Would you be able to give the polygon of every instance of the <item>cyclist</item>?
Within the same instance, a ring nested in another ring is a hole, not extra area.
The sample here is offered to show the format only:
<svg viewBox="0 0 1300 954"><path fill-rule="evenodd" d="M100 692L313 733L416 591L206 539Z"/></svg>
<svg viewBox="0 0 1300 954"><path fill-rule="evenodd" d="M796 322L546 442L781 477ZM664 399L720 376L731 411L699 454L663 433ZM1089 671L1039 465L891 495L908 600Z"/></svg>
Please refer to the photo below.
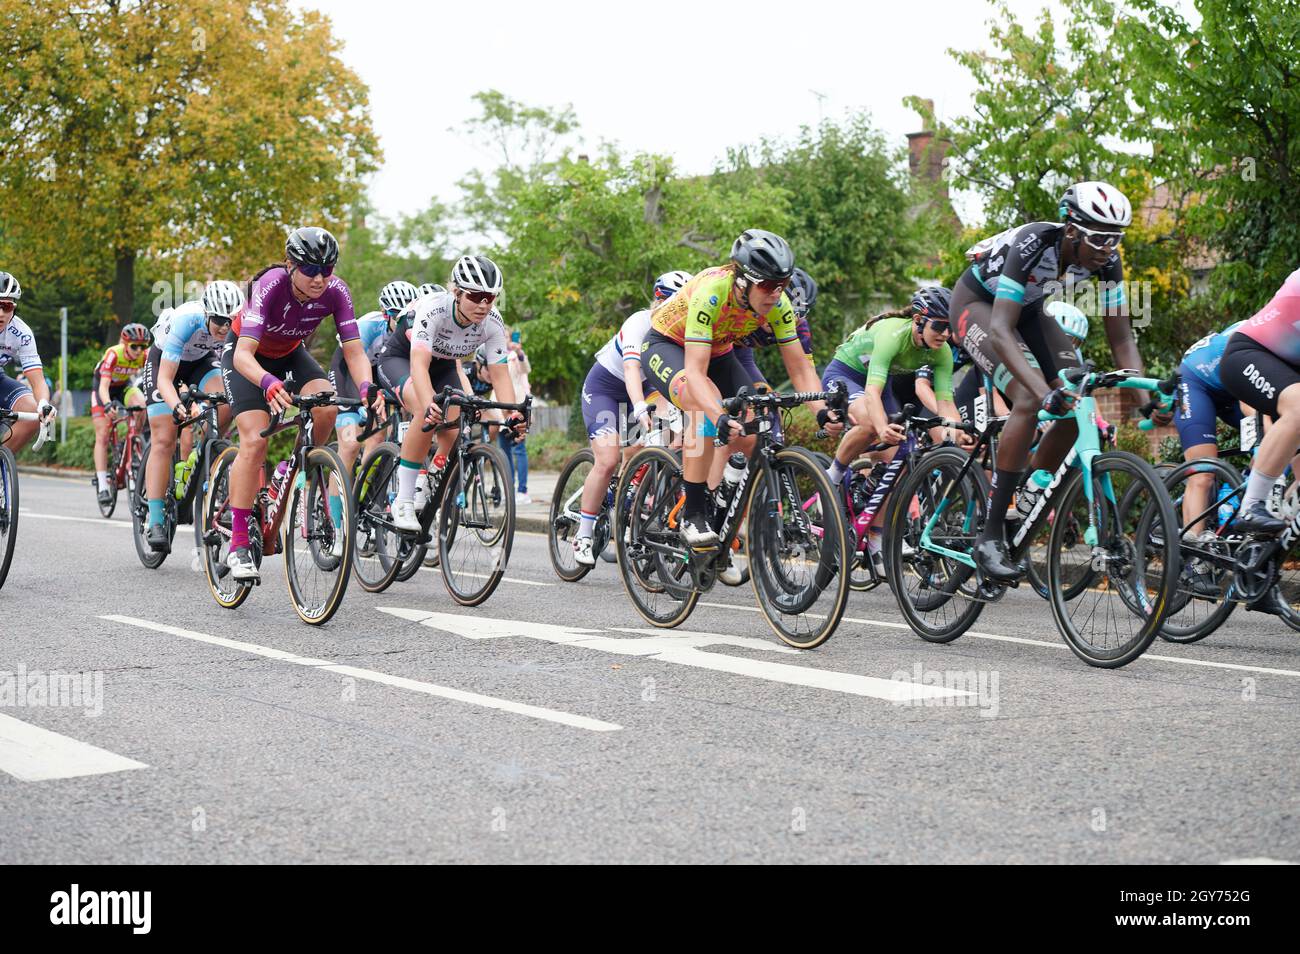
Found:
<svg viewBox="0 0 1300 954"><path fill-rule="evenodd" d="M641 349L651 326L651 309L646 308L628 317L617 332L595 355L595 360L584 381L582 389L582 410L594 459L593 465L584 482L580 505L580 524L573 544L576 563L593 566L592 536L606 490L619 462L620 437L625 426L635 421L646 434L652 424L643 384ZM689 272L679 270L660 275L652 288L653 306L664 302L682 289L691 277Z"/></svg>
<svg viewBox="0 0 1300 954"><path fill-rule="evenodd" d="M21 297L21 287L15 277L6 272L0 272L0 407L12 411L39 412L43 420L52 419L55 414L34 335L29 326L16 315L17 302ZM40 426L37 422L14 421L11 425L6 445L16 454L30 441ZM25 381L10 377L1 370L11 363L16 363Z"/></svg>
<svg viewBox="0 0 1300 954"><path fill-rule="evenodd" d="M435 398L445 386L468 393L470 387L461 363L483 344L493 388L504 404L517 402L507 365L508 347L504 322L493 304L503 290L502 272L493 261L482 255L464 255L455 263L450 280L451 291L425 296L416 302L410 334L399 328L386 339L379 361L380 380L398 395L415 422L440 423L444 416ZM414 532L421 528L414 502L418 473L429 454L433 434L414 424L407 431L398 468L399 492L392 508L393 522L398 529ZM457 434L450 428L438 433L438 456L445 459ZM522 414L512 411L506 424L520 434L526 429ZM459 418L459 407L448 408L448 421Z"/></svg>
<svg viewBox="0 0 1300 954"><path fill-rule="evenodd" d="M953 291L952 304L957 341L985 374L1007 381L1004 391L1012 406L1009 419L1001 433L987 520L976 541L973 554L981 570L993 581L1014 582L1022 571L1011 559L1004 534L1006 512L1028 463L1039 408L1055 414L1065 413L1073 403L1059 372L1080 362L1058 322L1044 319L1044 297L1063 281L1067 285L1095 278L1101 282L1100 302L1111 350L1119 366L1141 370L1143 366L1126 313L1123 266L1117 249L1132 218L1130 203L1117 189L1101 181L1073 184L1060 200L1061 223L1035 222L1009 229L977 244L966 253L972 261ZM1035 453L1034 467L1056 470L1077 433L1073 421L1065 420L1048 430ZM1038 369L1026 360L1022 345L1037 359Z"/></svg>
<svg viewBox="0 0 1300 954"><path fill-rule="evenodd" d="M420 296L414 284L401 280L395 280L383 286L378 297L380 310L367 313L356 320L359 337L370 365L369 381L377 380L377 359L387 337L393 330L399 315ZM365 416L362 411L345 409L339 412L336 419L339 455L345 469L350 473L361 448L356 436ZM359 395L340 347L334 354L328 374L331 386L337 395L369 400L369 395ZM330 504L337 524L341 519L342 501L332 497ZM367 442L367 451L383 441L383 433L375 433Z"/></svg>
<svg viewBox="0 0 1300 954"><path fill-rule="evenodd" d="M120 406L144 407L146 403L144 394L132 381L144 369L150 338L149 329L142 324L133 322L124 326L120 332L120 343L107 349L92 373L93 384L91 398L92 423L95 431L94 460L99 491L98 495L100 503L107 504L111 498L108 469L108 446L113 420L117 418L116 408Z"/></svg>
<svg viewBox="0 0 1300 954"><path fill-rule="evenodd" d="M152 331L154 343L148 352L141 387L148 396L147 404L152 446L145 475L145 491L149 512L145 539L152 550L162 552L171 549L165 525L165 499L173 453L178 439L177 426L186 420L186 410L176 389L183 382L191 392L220 393L223 389L218 355L235 316L244 305L244 297L239 285L226 279L208 283L200 300L162 311ZM226 406L219 408L219 427L224 428L230 418ZM187 457L193 434L187 429L181 455Z"/></svg>
<svg viewBox="0 0 1300 954"><path fill-rule="evenodd" d="M1268 511L1265 500L1300 445L1300 336L1295 331L1300 318L1300 268L1289 275L1277 293L1261 311L1232 330L1219 363L1219 375L1225 392L1274 419L1259 445L1254 458L1235 528L1246 533L1272 535L1283 531L1286 523Z"/></svg>
<svg viewBox="0 0 1300 954"><path fill-rule="evenodd" d="M333 315L347 366L361 393L368 392L370 370L357 328L348 284L333 274L339 252L338 242L325 228L302 226L287 237L284 262L261 270L252 280L245 310L237 316L221 353L222 377L240 437L238 456L231 468L229 497L232 517L232 537L227 562L234 580L254 580L260 575L249 548L248 523L266 459L267 440L259 433L269 425L271 416L292 407L292 396L317 394L330 388L326 374L307 350L307 342L325 316ZM314 440L326 439L334 425L335 408L326 407L313 410ZM342 540L335 534L334 551L341 550Z"/></svg>
<svg viewBox="0 0 1300 954"><path fill-rule="evenodd" d="M734 342L756 330L764 319L772 331L793 385L798 390L817 391L820 383L800 344L793 309L785 292L794 271L794 253L784 239L768 231L753 228L742 233L733 243L730 263L699 272L683 288L652 311L652 328L641 349L649 385L689 414L683 470L685 497L681 527L682 541L691 548L714 548L720 541L708 518L709 492L707 481L713 458L713 437L724 443L741 433L741 424L726 414L721 401L753 383L733 351ZM818 401L810 405L820 423L836 434L843 428L837 414Z"/></svg>
<svg viewBox="0 0 1300 954"><path fill-rule="evenodd" d="M814 360L808 316L816 300L818 288L815 282L807 272L800 268L795 267L787 292L796 319L796 325L801 345L810 362ZM750 376L752 384L760 391L770 391L769 384L757 365L754 353L756 348L769 346L776 343L776 339L769 326L764 321L756 330L736 343L734 349L737 357Z"/></svg>

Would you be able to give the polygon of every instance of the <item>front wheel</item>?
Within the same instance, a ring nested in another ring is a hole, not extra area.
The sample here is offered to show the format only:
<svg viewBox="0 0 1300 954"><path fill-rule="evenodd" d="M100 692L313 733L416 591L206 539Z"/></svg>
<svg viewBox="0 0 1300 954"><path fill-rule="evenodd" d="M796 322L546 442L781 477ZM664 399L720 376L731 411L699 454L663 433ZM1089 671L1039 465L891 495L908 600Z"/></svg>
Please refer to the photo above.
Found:
<svg viewBox="0 0 1300 954"><path fill-rule="evenodd" d="M11 562L16 540L19 509L18 473L14 454L6 447L0 446L0 588L4 584Z"/></svg>
<svg viewBox="0 0 1300 954"><path fill-rule="evenodd" d="M305 453L305 468L295 478L282 533L286 581L295 610L303 621L312 625L324 624L336 613L343 599L352 572L355 517L350 477L337 453L327 447L311 447Z"/></svg>
<svg viewBox="0 0 1300 954"><path fill-rule="evenodd" d="M229 446L216 456L206 482L202 519L199 524L203 565L212 595L222 608L235 609L247 599L253 588L254 582L234 580L226 563L230 548L232 518L228 498L229 494L230 472L238 453L238 447ZM260 551L256 553L256 560L260 565Z"/></svg>
<svg viewBox="0 0 1300 954"><path fill-rule="evenodd" d="M115 510L120 488L118 484L117 475L121 461L124 446L122 442L110 440L109 445L108 477L109 487L109 500L105 502L99 498L99 485L97 479L93 478L91 482L95 492L97 505L101 514L104 518L111 518Z"/></svg>
<svg viewBox="0 0 1300 954"><path fill-rule="evenodd" d="M1161 638L1169 642L1188 644L1204 638L1221 626L1235 609L1237 602L1232 597L1234 574L1232 568L1200 556L1195 549L1183 549L1183 563L1173 604L1160 632ZM1208 530L1215 534L1213 539L1189 541L1186 545L1230 559L1233 548L1219 536L1240 500L1240 494L1233 494L1243 483L1240 473L1230 463L1214 458L1202 458L1185 462L1162 475L1179 519L1180 535L1188 530L1183 525L1185 499L1192 479L1204 483L1208 495L1204 504L1187 506L1193 518L1208 508L1211 502L1223 500L1226 509L1221 518L1217 508L1196 531L1198 535Z"/></svg>
<svg viewBox="0 0 1300 954"><path fill-rule="evenodd" d="M625 589L638 613L653 626L667 628L678 626L690 615L700 599L701 592L694 588L688 565L689 557L680 539L678 518L684 502L682 487L682 463L674 453L663 447L647 447L638 452L626 465L616 490L615 529L618 562Z"/></svg>
<svg viewBox="0 0 1300 954"><path fill-rule="evenodd" d="M1063 483L1048 544L1047 580L1053 616L1065 642L1075 654L1092 666L1118 669L1139 657L1156 637L1175 599L1180 566L1178 521L1164 484L1149 463L1128 452L1110 451L1094 457L1091 467L1092 498L1089 502L1082 469L1076 471ZM1095 527L1096 542L1067 551L1063 540L1071 515L1086 534ZM1094 576L1087 589L1070 600L1067 590L1089 569Z"/></svg>
<svg viewBox="0 0 1300 954"><path fill-rule="evenodd" d="M166 559L167 551L153 551L146 538L149 522L149 512L145 480L148 462L152 449L152 444L144 446L137 461L129 498L129 505L132 524L134 545L141 563L146 569L157 569ZM173 487L170 481L164 496L164 524L167 531L169 547L174 540L176 529L176 503L172 491Z"/></svg>
<svg viewBox="0 0 1300 954"><path fill-rule="evenodd" d="M511 552L515 527L515 502L509 466L503 453L494 445L476 444L465 451L461 463L451 461L447 466L456 468L447 476L438 517L439 530L437 538L441 571L448 591L457 603L468 606L478 605L488 599L502 579Z"/></svg>
<svg viewBox="0 0 1300 954"><path fill-rule="evenodd" d="M564 465L557 480L552 498L547 526L548 549L553 568L560 579L566 582L577 582L587 575L593 567L576 562L573 545L579 528L581 516L581 498L585 482L594 464L594 453L589 449L583 449L574 454ZM603 515L608 521L608 508L602 508ZM593 555L598 552L593 545Z"/></svg>
<svg viewBox="0 0 1300 954"><path fill-rule="evenodd" d="M367 456L359 468L353 491L353 504L356 516L354 571L362 588L371 593L384 592L394 581L402 565L403 535L391 527L391 504L396 498L401 447L384 441Z"/></svg>
<svg viewBox="0 0 1300 954"><path fill-rule="evenodd" d="M780 640L795 648L811 649L821 645L833 634L843 615L849 590L851 565L841 502L823 467L812 453L798 446L778 450L772 458L771 483L761 472L754 477L749 505L748 557L751 580L760 608Z"/></svg>

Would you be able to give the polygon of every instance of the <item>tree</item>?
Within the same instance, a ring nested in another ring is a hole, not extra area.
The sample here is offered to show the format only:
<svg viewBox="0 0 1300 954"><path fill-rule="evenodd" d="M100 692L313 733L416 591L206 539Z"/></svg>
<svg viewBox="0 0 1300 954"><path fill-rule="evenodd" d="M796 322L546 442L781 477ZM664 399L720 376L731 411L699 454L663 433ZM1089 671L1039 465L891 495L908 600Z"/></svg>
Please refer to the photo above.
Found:
<svg viewBox="0 0 1300 954"><path fill-rule="evenodd" d="M143 258L194 274L236 274L278 257L286 230L305 221L337 227L361 191L361 176L376 167L379 150L368 119L366 89L339 58L339 44L322 15L292 12L284 0L49 0L0 0L7 28L0 43L8 69L0 74L0 106L8 119L0 140L0 197L7 211L3 246L15 269L34 282L74 286L95 297L110 283L112 312L119 324L135 315L136 265Z"/></svg>

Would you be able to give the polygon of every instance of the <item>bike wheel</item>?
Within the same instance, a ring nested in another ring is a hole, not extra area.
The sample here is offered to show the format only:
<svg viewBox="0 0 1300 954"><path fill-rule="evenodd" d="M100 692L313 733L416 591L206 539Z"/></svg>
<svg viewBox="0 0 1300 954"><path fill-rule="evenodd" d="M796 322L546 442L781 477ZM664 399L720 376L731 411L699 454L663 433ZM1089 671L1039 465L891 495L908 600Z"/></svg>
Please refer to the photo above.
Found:
<svg viewBox="0 0 1300 954"><path fill-rule="evenodd" d="M502 452L495 445L476 444L464 452L463 464L447 475L439 514L437 539L441 571L449 593L459 604L469 606L479 605L491 596L503 576L512 548L515 524L515 502L509 466ZM447 466L457 466L453 460Z"/></svg>
<svg viewBox="0 0 1300 954"><path fill-rule="evenodd" d="M777 451L772 460L778 498L771 500L769 482L757 476L750 485L748 546L751 580L760 609L779 638L794 648L811 649L823 644L834 632L843 615L848 596L851 566L841 500L817 458L802 447L788 447Z"/></svg>
<svg viewBox="0 0 1300 954"><path fill-rule="evenodd" d="M1073 472L1063 484L1048 547L1049 602L1059 631L1072 651L1090 665L1111 669L1123 666L1140 656L1155 638L1171 606L1179 575L1178 524L1165 486L1149 463L1128 452L1110 451L1098 455L1092 462L1093 501L1087 501L1082 470ZM1096 525L1097 544L1068 551L1062 543L1070 514L1082 528L1090 528L1090 509ZM1067 600L1063 588L1078 577L1078 557L1083 556L1097 578L1077 599Z"/></svg>
<svg viewBox="0 0 1300 954"><path fill-rule="evenodd" d="M195 542L194 556L199 560L204 547L204 519L206 496L211 479L211 473L215 468L215 463L231 444L227 441L219 439L210 442L206 452L206 458L201 456L196 466L200 466L205 459L212 464L205 473L192 475L190 484L196 488L193 494L193 510L192 523L194 528Z"/></svg>
<svg viewBox="0 0 1300 954"><path fill-rule="evenodd" d="M231 534L231 514L228 500L230 472L239 448L230 446L215 458L205 489L202 520L200 524L202 532L201 544L204 571L213 597L220 606L230 609L238 608L247 598L255 585L250 581L233 580L225 561L229 553Z"/></svg>
<svg viewBox="0 0 1300 954"><path fill-rule="evenodd" d="M917 635L928 642L945 643L957 639L975 623L987 601L976 591L974 568L941 550L969 554L987 515L988 485L981 467L973 466L960 481L958 477L968 458L965 452L951 447L929 451L909 466L909 473L894 492L896 499L885 535L886 566L889 583L903 616ZM921 539L928 528L928 545Z"/></svg>
<svg viewBox="0 0 1300 954"><path fill-rule="evenodd" d="M97 505L102 516L107 519L111 517L115 511L119 489L117 478L117 473L121 462L123 450L123 444L119 441L110 440L109 445L108 477L110 498L107 503L100 501L98 497L99 489L97 481L92 478L92 484L96 494Z"/></svg>
<svg viewBox="0 0 1300 954"><path fill-rule="evenodd" d="M676 627L691 614L702 594L693 587L687 564L688 557L679 537L677 519L682 490L681 461L667 448L649 447L641 450L627 463L619 482L615 499L621 502L615 518L615 537L622 542L617 548L618 563L626 592L640 615L653 626L667 628Z"/></svg>
<svg viewBox="0 0 1300 954"><path fill-rule="evenodd" d="M295 610L304 622L315 626L327 622L341 606L352 570L355 518L350 477L337 453L325 447L312 447L306 453L305 469L295 478L281 535L286 581ZM340 523L336 525L330 506L331 497L342 501ZM331 550L341 542L341 554L335 555Z"/></svg>
<svg viewBox="0 0 1300 954"><path fill-rule="evenodd" d="M142 565L148 569L157 569L166 559L166 553L152 550L146 539L146 533L148 526L148 505L145 490L145 478L147 463L152 449L151 445L145 447L137 461L128 499L132 526L132 535L137 555ZM166 518L169 539L173 536L175 527L174 510L174 502L170 499L166 499L166 508L169 514ZM169 483L167 498L171 497L171 488Z"/></svg>
<svg viewBox="0 0 1300 954"><path fill-rule="evenodd" d="M391 502L396 499L398 484L398 466L401 451L398 445L386 442L378 445L364 460L358 470L353 489L353 505L356 516L353 569L359 583L366 591L374 593L383 592L394 582L402 565L401 558L403 535L391 527Z"/></svg>
<svg viewBox="0 0 1300 954"><path fill-rule="evenodd" d="M585 480L594 466L594 453L589 449L583 449L574 454L564 465L557 480L551 503L547 532L549 556L556 574L565 582L576 582L586 576L593 567L578 563L574 557L573 544L579 527L581 514L581 497Z"/></svg>
<svg viewBox="0 0 1300 954"><path fill-rule="evenodd" d="M1160 637L1169 642L1189 644L1204 638L1221 626L1236 608L1236 600L1232 598L1233 569L1206 561L1184 545L1182 552L1182 569L1169 613L1160 631ZM1204 458L1187 462L1168 471L1163 477L1179 521L1180 539L1184 530L1182 504L1189 480L1195 475L1204 475L1210 482L1208 501L1219 500L1222 492L1240 487L1243 479L1232 465L1216 458ZM1227 557L1231 557L1231 547L1225 542L1196 544ZM1217 513L1207 517L1208 529L1218 532L1221 528ZM1206 508L1197 508L1198 513Z"/></svg>
<svg viewBox="0 0 1300 954"><path fill-rule="evenodd" d="M15 456L7 447L0 446L0 588L4 584L11 562L16 541L19 510L18 474Z"/></svg>

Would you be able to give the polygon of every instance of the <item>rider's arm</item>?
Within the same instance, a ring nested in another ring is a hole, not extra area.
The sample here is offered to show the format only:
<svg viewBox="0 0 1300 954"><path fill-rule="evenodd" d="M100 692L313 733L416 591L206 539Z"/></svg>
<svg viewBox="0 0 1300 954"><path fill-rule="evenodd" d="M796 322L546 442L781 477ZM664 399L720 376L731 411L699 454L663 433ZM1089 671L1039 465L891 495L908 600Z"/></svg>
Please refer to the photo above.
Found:
<svg viewBox="0 0 1300 954"><path fill-rule="evenodd" d="M163 355L159 363L157 389L160 395L169 408L173 410L180 404L180 398L175 386L174 381L179 368L179 361Z"/></svg>
<svg viewBox="0 0 1300 954"><path fill-rule="evenodd" d="M368 383L373 384L371 366L359 337L343 340L340 346L343 352L343 358L352 379L356 384L363 406L369 399L370 395L359 390ZM379 403L382 407L382 397L378 397Z"/></svg>
<svg viewBox="0 0 1300 954"><path fill-rule="evenodd" d="M931 377L923 372L929 371L932 375L932 370L924 367L917 371L915 379L915 390L917 398L924 407L933 413L940 413L939 406L931 381Z"/></svg>
<svg viewBox="0 0 1300 954"><path fill-rule="evenodd" d="M233 365L235 370L248 380L264 390L263 378L268 374L257 360L256 355L259 339L241 334L237 342L233 358Z"/></svg>
<svg viewBox="0 0 1300 954"><path fill-rule="evenodd" d="M43 368L38 364L35 368L26 368L23 372L33 392L33 395L39 404L43 402L50 403L51 397L45 378Z"/></svg>

